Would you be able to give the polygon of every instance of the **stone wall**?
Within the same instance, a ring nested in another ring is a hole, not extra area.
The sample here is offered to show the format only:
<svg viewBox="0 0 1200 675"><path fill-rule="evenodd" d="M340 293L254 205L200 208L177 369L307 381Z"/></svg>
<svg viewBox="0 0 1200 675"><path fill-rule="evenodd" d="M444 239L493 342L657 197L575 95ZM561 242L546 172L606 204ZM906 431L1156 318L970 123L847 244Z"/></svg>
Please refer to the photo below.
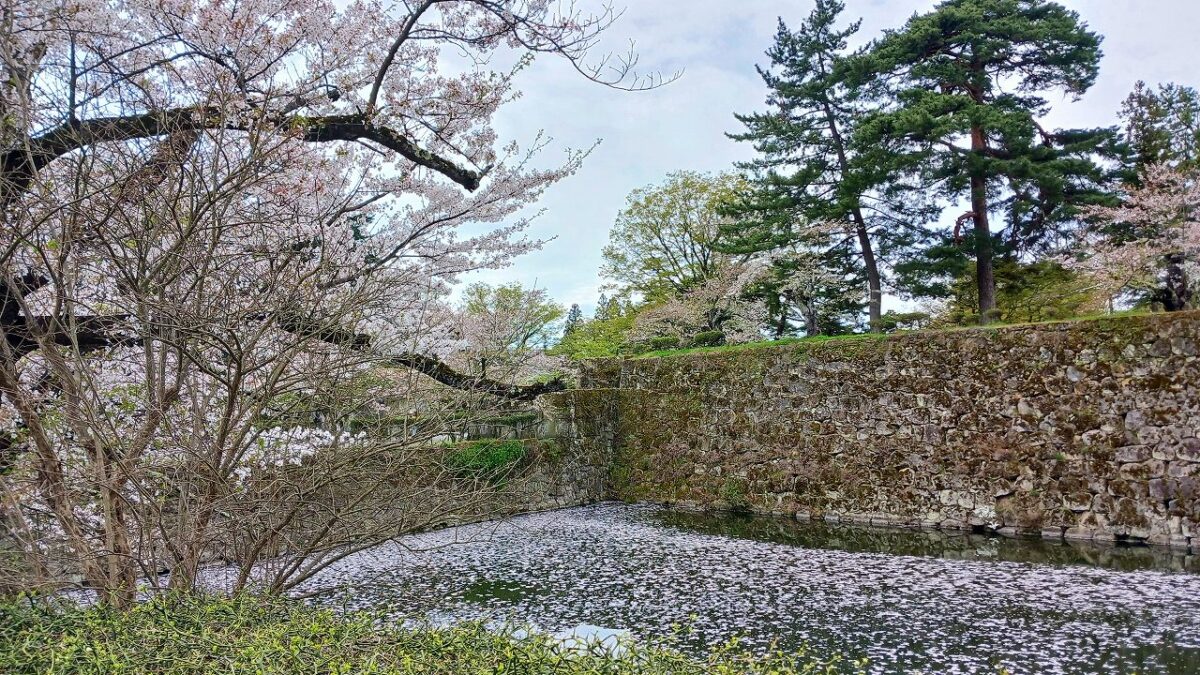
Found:
<svg viewBox="0 0 1200 675"><path fill-rule="evenodd" d="M475 492L464 492L458 481L450 480L431 487L442 503L455 505L434 525L442 527L494 519L514 515L594 503L609 498L612 433L601 428L610 424L611 414L591 411L578 420L574 417L574 403L564 408L561 400L547 399L539 409L530 411L532 423L522 416L516 423L476 425L468 436L474 438L521 439L528 451L525 459L500 480ZM580 406L580 411L590 411L586 406Z"/></svg>
<svg viewBox="0 0 1200 675"><path fill-rule="evenodd" d="M585 366L581 389L551 397L557 415L572 420L572 441L593 453L613 452L609 491L615 497L701 507L736 508L845 522L980 530L1104 541L1131 540L1200 550L1200 313L1187 313L1051 324L857 338L646 359L592 361Z"/></svg>

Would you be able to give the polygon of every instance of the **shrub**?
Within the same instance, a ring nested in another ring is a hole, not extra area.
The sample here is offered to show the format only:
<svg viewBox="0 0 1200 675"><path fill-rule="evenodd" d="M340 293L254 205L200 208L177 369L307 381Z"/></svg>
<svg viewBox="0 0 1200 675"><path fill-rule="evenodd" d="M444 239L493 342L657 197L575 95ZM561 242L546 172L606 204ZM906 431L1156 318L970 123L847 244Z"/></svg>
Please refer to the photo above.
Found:
<svg viewBox="0 0 1200 675"><path fill-rule="evenodd" d="M675 349L680 346L680 339L676 336L658 336L645 341L649 351L654 351Z"/></svg>
<svg viewBox="0 0 1200 675"><path fill-rule="evenodd" d="M447 465L462 477L495 478L505 475L525 458L528 452L524 443L519 440L482 439L470 442L453 450L446 458Z"/></svg>
<svg viewBox="0 0 1200 675"><path fill-rule="evenodd" d="M729 509L736 511L746 511L750 509L750 501L746 491L746 487L743 481L737 480L730 478L723 483L720 489L719 496L727 505Z"/></svg>
<svg viewBox="0 0 1200 675"><path fill-rule="evenodd" d="M379 616L366 613L340 614L282 598L246 595L228 599L199 595L158 597L125 611L60 604L0 603L0 662L8 673L52 673L64 675L107 675L111 673L154 673L162 675L198 675L206 673L273 675L288 673L402 675L474 675L480 673L521 673L525 675L702 675L830 673L863 667L837 658L823 659L807 653L751 655L730 642L701 658L691 658L667 643L626 643L618 650L597 643L567 644L536 632L489 629L480 624L430 628L402 628Z"/></svg>
<svg viewBox="0 0 1200 675"><path fill-rule="evenodd" d="M910 330L919 329L930 323L933 317L929 313L917 311L913 312L896 312L890 309L877 322L872 324L872 328L877 328L884 333L890 333L902 330Z"/></svg>
<svg viewBox="0 0 1200 675"><path fill-rule="evenodd" d="M695 335L692 340L692 347L713 347L725 344L726 337L722 331L715 330L701 332Z"/></svg>

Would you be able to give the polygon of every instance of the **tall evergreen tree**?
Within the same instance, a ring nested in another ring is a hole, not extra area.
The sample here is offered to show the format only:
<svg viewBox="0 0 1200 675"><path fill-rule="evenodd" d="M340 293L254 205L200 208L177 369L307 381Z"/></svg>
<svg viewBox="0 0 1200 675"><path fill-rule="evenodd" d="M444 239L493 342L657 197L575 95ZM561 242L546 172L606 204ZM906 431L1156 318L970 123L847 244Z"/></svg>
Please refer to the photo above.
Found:
<svg viewBox="0 0 1200 675"><path fill-rule="evenodd" d="M974 251L981 321L987 322L996 309L993 257L998 244L1012 254L1052 243L1061 226L1075 221L1075 206L1101 201L1107 177L1095 157L1109 148L1115 134L1112 129L1047 131L1039 121L1050 111L1045 94L1060 91L1078 98L1090 88L1098 73L1101 37L1089 30L1076 13L1047 0L945 0L930 12L913 16L902 29L888 32L854 65L855 81L885 85L896 99L893 107L873 115L860 126L854 143L885 171L915 174L936 193L951 200L969 197L970 211L959 219L958 226L973 225L969 241ZM992 232L991 213L1001 210L1006 220L1002 240Z"/></svg>
<svg viewBox="0 0 1200 675"><path fill-rule="evenodd" d="M842 65L851 54L847 42L859 29L860 21L839 29L838 22L845 5L839 0L817 0L816 7L795 32L780 19L773 46L766 52L771 64L757 69L769 89L768 112L735 116L747 129L731 138L752 142L760 157L739 166L755 175L754 189L736 203L733 246L743 251L772 249L799 241L810 244L833 243L833 248L850 247L868 290L868 310L872 327L879 327L884 276L875 237L888 237L891 244L916 230L902 212L893 190L882 189L882 177L858 160L848 141L868 107L860 88L847 84ZM829 241L825 221L847 223L849 236ZM844 252L831 250L831 262L848 260ZM823 227L816 233L806 223Z"/></svg>
<svg viewBox="0 0 1200 675"><path fill-rule="evenodd" d="M1200 94L1193 88L1170 83L1153 88L1140 80L1124 102L1119 114L1123 125L1123 137L1131 152L1129 178L1132 183L1149 167L1159 164L1166 164L1187 174L1200 168Z"/></svg>
<svg viewBox="0 0 1200 675"><path fill-rule="evenodd" d="M573 303L570 307L566 315L564 326L564 336L572 334L584 321L583 313L580 307L577 303Z"/></svg>

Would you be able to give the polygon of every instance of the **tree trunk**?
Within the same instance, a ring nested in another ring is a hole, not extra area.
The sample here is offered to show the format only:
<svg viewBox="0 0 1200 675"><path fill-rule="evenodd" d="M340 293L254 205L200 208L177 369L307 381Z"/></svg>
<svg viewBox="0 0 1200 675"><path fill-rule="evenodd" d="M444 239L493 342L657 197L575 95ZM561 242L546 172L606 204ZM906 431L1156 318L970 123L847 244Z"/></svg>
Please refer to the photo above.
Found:
<svg viewBox="0 0 1200 675"><path fill-rule="evenodd" d="M869 291L868 302L870 328L871 332L882 332L881 319L881 304L882 298L881 279L876 258L862 211L858 201L860 196L856 194L851 212L867 278ZM829 101L825 100L823 106L824 112L831 137L838 159L843 180L851 169L844 139L840 131L836 116Z"/></svg>
<svg viewBox="0 0 1200 675"><path fill-rule="evenodd" d="M979 319L981 324L988 324L992 319L996 308L992 244L988 215L988 206L986 190L986 178L979 170L974 169L970 178L971 192L971 202L974 224L976 263L976 274L979 308ZM987 148L982 128L975 126L972 130L972 150L977 153Z"/></svg>
<svg viewBox="0 0 1200 675"><path fill-rule="evenodd" d="M1161 292L1163 308L1168 312L1184 311L1191 306L1191 291L1184 265L1185 259L1183 253L1171 253L1166 258L1167 263L1165 285Z"/></svg>
<svg viewBox="0 0 1200 675"><path fill-rule="evenodd" d="M104 527L105 551L102 556L104 561L107 578L107 585L101 592L101 597L107 604L122 609L130 607L136 598L136 588L137 582L135 562L128 531L128 522L123 495L113 486L114 479L102 475L102 503L104 515Z"/></svg>
<svg viewBox="0 0 1200 675"><path fill-rule="evenodd" d="M801 309L805 324L806 337L814 337L820 334L820 328L815 305L810 301L801 302Z"/></svg>
<svg viewBox="0 0 1200 675"><path fill-rule="evenodd" d="M775 339L781 339L787 334L788 328L788 306L790 299L785 296L777 298L778 310L778 320L775 326Z"/></svg>
<svg viewBox="0 0 1200 675"><path fill-rule="evenodd" d="M856 205L852 210L852 214L863 260L869 291L868 304L870 328L871 332L878 333L882 332L881 320L882 316L881 308L882 302L881 278L868 231L860 208Z"/></svg>

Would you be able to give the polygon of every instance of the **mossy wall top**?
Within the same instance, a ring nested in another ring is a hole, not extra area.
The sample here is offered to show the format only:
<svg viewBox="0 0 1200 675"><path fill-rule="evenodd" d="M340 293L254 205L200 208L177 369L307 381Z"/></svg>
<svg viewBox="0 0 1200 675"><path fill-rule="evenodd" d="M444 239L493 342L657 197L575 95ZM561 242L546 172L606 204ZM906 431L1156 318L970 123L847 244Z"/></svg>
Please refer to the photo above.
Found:
<svg viewBox="0 0 1200 675"><path fill-rule="evenodd" d="M579 395L594 399L598 390L610 390L615 405L590 407L616 416L611 490L623 498L742 508L860 522L1036 531L1046 536L1109 540L1128 538L1181 547L1200 546L1200 388L1200 313L1187 313L842 340L642 359L593 361L586 364Z"/></svg>

